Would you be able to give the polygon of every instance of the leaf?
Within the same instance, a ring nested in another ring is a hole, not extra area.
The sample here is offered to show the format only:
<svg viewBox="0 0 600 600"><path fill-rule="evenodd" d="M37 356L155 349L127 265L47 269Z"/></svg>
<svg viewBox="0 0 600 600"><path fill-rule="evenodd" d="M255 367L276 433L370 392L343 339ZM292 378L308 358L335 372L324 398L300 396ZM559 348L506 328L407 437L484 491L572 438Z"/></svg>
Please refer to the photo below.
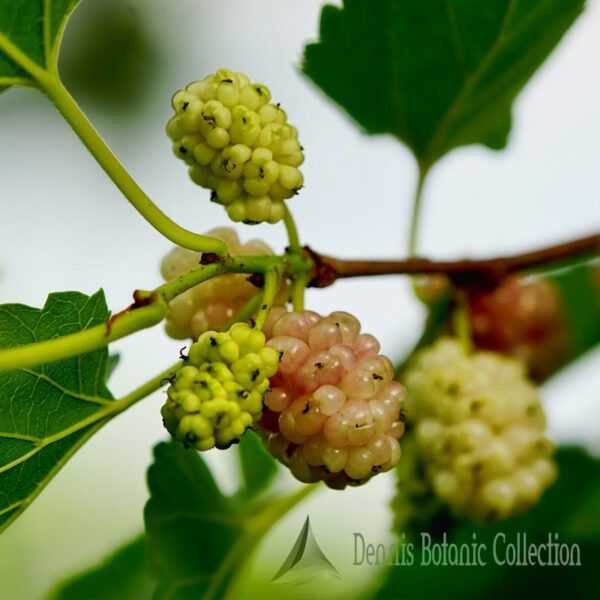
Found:
<svg viewBox="0 0 600 600"><path fill-rule="evenodd" d="M600 261L595 258L591 260L571 260L550 271L546 272L543 276L556 287L564 306L565 319L571 344L568 363L600 343Z"/></svg>
<svg viewBox="0 0 600 600"><path fill-rule="evenodd" d="M506 145L511 123L511 105L518 93L556 45L583 8L585 0L554 0L533 2L529 0L378 0L344 0L343 9L328 5L321 11L320 42L307 45L302 69L321 89L340 105L370 134L390 133L408 145L416 157L422 172L426 172L444 154L459 146L477 142L498 150Z"/></svg>
<svg viewBox="0 0 600 600"><path fill-rule="evenodd" d="M600 504L596 501L600 494L600 462L579 448L561 448L557 454L560 478L544 495L540 503L528 513L487 527L461 522L448 538L448 542L468 545L475 541L486 546L487 565L474 567L448 566L422 566L423 556L419 550L421 541L417 540L413 566L395 566L386 571L387 578L375 598L532 598L589 598L597 596L597 566L600 560ZM559 544L579 544L582 566L501 566L493 564L493 543L497 535L506 535L506 541L512 543L525 535L528 544L548 543L548 536L557 534Z"/></svg>
<svg viewBox="0 0 600 600"><path fill-rule="evenodd" d="M33 73L36 67L52 71L56 66L59 46L66 23L70 15L80 0L0 0L0 91L12 85L35 85L35 77Z"/></svg>
<svg viewBox="0 0 600 600"><path fill-rule="evenodd" d="M110 418L110 408L113 398L106 385L108 366L108 350L104 348L80 356L33 368L0 373L0 531L7 527L33 500L76 450ZM19 304L0 305L0 348L7 348L50 339L89 328L106 321L109 315L103 292L99 292L89 297L76 291L51 294L42 310Z"/></svg>
<svg viewBox="0 0 600 600"><path fill-rule="evenodd" d="M150 598L157 582L150 576L147 566L146 557L146 547L147 543L145 534L141 534L101 561L98 565L70 578L66 581L60 584L50 596L53 600L116 600L124 600Z"/></svg>
<svg viewBox="0 0 600 600"><path fill-rule="evenodd" d="M118 354L113 354L109 356L107 364L107 379L111 377L115 371L119 364L121 359L121 355L117 353Z"/></svg>
<svg viewBox="0 0 600 600"><path fill-rule="evenodd" d="M242 437L238 446L238 450L243 482L242 494L247 497L253 497L258 495L268 487L277 472L277 464L271 455L267 452L257 434L252 431L247 431Z"/></svg>
<svg viewBox="0 0 600 600"><path fill-rule="evenodd" d="M155 460L148 472L148 483L151 495L145 509L145 518L150 566L159 583L154 599L189 600L223 598L228 590L235 589L237 577L261 538L278 519L312 490L312 486L303 486L297 493L282 497L265 499L261 502L250 502L239 494L229 498L222 494L199 453L191 449L186 449L178 442L158 444L154 450Z"/></svg>
<svg viewBox="0 0 600 600"><path fill-rule="evenodd" d="M154 95L152 86L160 80L161 69L157 44L150 30L148 20L142 7L135 7L120 0L102 0L102 2L85 2L79 7L68 25L75 31L66 36L61 46L60 67L61 76L66 86L77 97L111 109L113 119L118 113L141 109Z"/></svg>
<svg viewBox="0 0 600 600"><path fill-rule="evenodd" d="M200 598L210 585L211 576L218 571L228 551L241 533L243 521L237 513L231 500L221 494L210 472L198 453L174 442L169 444L159 444L155 449L155 461L148 471L148 481L151 497L145 509L145 520L149 543L149 557L160 583L155 596L159 598Z"/></svg>

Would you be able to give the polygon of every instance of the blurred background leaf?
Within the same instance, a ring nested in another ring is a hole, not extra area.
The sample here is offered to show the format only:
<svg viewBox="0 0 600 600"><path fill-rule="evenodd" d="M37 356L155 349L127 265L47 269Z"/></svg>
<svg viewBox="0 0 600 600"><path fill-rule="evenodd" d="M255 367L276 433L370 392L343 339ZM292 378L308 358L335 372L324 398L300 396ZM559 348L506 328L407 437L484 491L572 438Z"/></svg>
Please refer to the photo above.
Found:
<svg viewBox="0 0 600 600"><path fill-rule="evenodd" d="M156 40L151 31L147 16L138 3L121 0L85 0L73 15L62 44L59 65L62 79L71 92L85 103L92 103L117 114L136 111L152 93L153 86L160 80L162 65Z"/></svg>
<svg viewBox="0 0 600 600"><path fill-rule="evenodd" d="M196 451L184 448L179 442L158 444L155 450L155 460L148 472L148 483L151 496L145 510L145 520L149 543L149 556L152 570L160 580L155 598L199 598L204 596L210 586L212 577L218 573L226 558L230 549L241 534L244 521L233 501L222 494L204 461Z"/></svg>
<svg viewBox="0 0 600 600"><path fill-rule="evenodd" d="M478 526L465 522L456 522L452 533L448 535L448 542L471 545L476 535L476 542L486 544L488 565L473 567L439 566L420 566L420 554L415 551L415 566L396 566L386 570L387 579L374 597L383 599L416 598L592 598L597 596L597 566L600 560L600 488L600 462L579 448L561 448L556 456L559 472L558 480L544 495L537 506L525 514L488 526ZM505 533L507 543L515 542L517 534L526 535L528 544L547 544L549 535L558 534L558 543L579 544L582 566L526 567L498 566L491 564L494 537L500 533ZM419 548L420 540L416 539L415 548Z"/></svg>
<svg viewBox="0 0 600 600"><path fill-rule="evenodd" d="M568 361L573 360L600 343L600 262L597 257L590 260L576 260L557 266L560 267L550 272L545 276L555 286L564 304L565 317L571 343Z"/></svg>
<svg viewBox="0 0 600 600"><path fill-rule="evenodd" d="M109 555L99 564L69 578L58 586L50 596L56 600L73 600L85 598L91 600L149 598L156 589L155 597L197 598L208 591L215 575L220 572L223 561L229 556L254 513L264 509L267 503L258 504L251 502L269 486L277 472L275 461L265 450L257 434L248 430L237 447L242 479L240 490L232 497L223 496L200 454L192 450L187 450L179 443L163 443L155 448L156 461L149 471L148 481L152 497L147 506L146 515L148 534L141 534ZM217 597L226 589L238 566L235 562L230 569L224 569L221 584L210 592ZM150 574L154 569L161 580L157 590L157 580ZM245 555L239 561L240 567L249 556Z"/></svg>
<svg viewBox="0 0 600 600"><path fill-rule="evenodd" d="M146 547L147 543L145 534L141 534L117 550L96 566L70 578L66 581L60 584L50 596L53 600L117 600L150 599L157 583L149 574L146 562Z"/></svg>
<svg viewBox="0 0 600 600"><path fill-rule="evenodd" d="M155 447L155 459L148 472L150 495L145 511L145 517L150 565L153 573L160 581L154 598L221 598L235 590L241 573L262 538L277 521L300 500L313 490L314 486L302 485L298 492L285 496L258 496L276 472L273 466L259 450L257 437L251 437L242 451L250 454L242 464L243 483L237 494L226 496L221 492L201 455L178 442L162 443Z"/></svg>
<svg viewBox="0 0 600 600"><path fill-rule="evenodd" d="M278 468L274 458L267 451L257 434L249 430L242 437L238 446L237 445L242 477L242 485L240 489L240 495L246 498L251 498L258 495L266 489L272 481L277 472Z"/></svg>
<svg viewBox="0 0 600 600"><path fill-rule="evenodd" d="M459 146L477 142L498 150L506 145L511 123L511 105L517 94L555 46L583 8L585 0L554 0L547 2L531 2L527 0L489 0L482 2L467 0L379 0L345 0L342 8L326 5L321 12L320 42L306 45L303 70L323 91L339 104L369 133L391 133L410 147L424 173L446 153Z"/></svg>

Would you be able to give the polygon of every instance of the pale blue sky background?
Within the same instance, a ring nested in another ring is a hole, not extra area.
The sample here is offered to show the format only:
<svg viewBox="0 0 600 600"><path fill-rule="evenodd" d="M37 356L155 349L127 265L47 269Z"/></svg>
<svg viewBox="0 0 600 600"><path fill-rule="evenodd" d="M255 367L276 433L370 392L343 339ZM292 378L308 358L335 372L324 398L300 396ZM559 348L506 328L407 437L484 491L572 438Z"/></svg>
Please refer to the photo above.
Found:
<svg viewBox="0 0 600 600"><path fill-rule="evenodd" d="M163 129L171 111L169 101L173 91L221 66L235 68L268 85L300 132L307 159L303 169L307 187L291 204L304 242L327 253L350 257L399 256L406 246L415 167L408 151L390 137L367 138L298 72L303 42L316 38L320 2L315 0L222 0L218 2L133 0L126 3L138 10L147 5L146 23L157 45L156 69L162 74L142 103L118 118L96 104L84 103L95 124L150 196L174 219L199 232L227 223L224 209L208 202L208 194L188 181L183 165L173 157ZM600 118L600 79L598 75L600 3L590 1L590 7L516 103L510 149L498 154L476 146L456 151L433 170L426 192L420 248L427 256L449 258L510 253L600 230ZM0 234L0 302L18 301L39 306L49 291L74 289L90 293L103 286L112 309L127 306L134 287L152 287L159 282L158 263L170 246L138 216L85 151L51 105L39 93L15 89L0 97L0 160L2 179ZM27 511L0 539L0 598L37 598L58 577L84 566L141 529L146 492L144 479L152 445L165 437L158 411L163 398L157 394L102 430L67 466ZM322 312L338 309L351 311L381 340L384 351L394 358L410 347L424 319L403 278L341 282L330 289L308 292L309 307ZM308 504L318 540L351 586L363 580L369 571L349 567L352 535L357 523L374 541L385 541L390 517L386 507L393 488L393 477L378 477L366 487L344 493L322 492ZM599 352L594 352L543 389L552 434L556 440L582 440L600 450ZM116 344L124 357L111 385L116 395L123 394L173 361L181 344L166 339L160 327ZM272 542L287 547L307 515L304 506L273 532ZM281 225L242 229L241 238L260 236L279 251L286 242ZM230 455L210 456L226 488L233 489Z"/></svg>

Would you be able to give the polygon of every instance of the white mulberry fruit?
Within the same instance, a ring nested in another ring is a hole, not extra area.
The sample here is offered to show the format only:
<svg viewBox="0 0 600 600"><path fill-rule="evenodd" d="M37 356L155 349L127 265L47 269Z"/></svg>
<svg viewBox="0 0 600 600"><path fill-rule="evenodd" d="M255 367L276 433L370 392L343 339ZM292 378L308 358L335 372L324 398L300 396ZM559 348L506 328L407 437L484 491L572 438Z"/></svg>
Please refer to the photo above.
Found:
<svg viewBox="0 0 600 600"><path fill-rule="evenodd" d="M191 347L185 365L177 373L167 391L167 399L161 410L165 427L173 437L198 450L207 450L214 447L225 448L238 441L247 428L260 418L263 408L263 396L269 385L269 379L277 370L279 355L274 349L265 346L265 334L243 323L236 323L226 332L206 331Z"/></svg>
<svg viewBox="0 0 600 600"><path fill-rule="evenodd" d="M248 281L248 276L243 274L223 274L201 283L178 296L170 302L166 323L167 334L176 339L196 339L204 332L210 330L219 330L233 319L257 291L256 287ZM187 249L176 247L162 260L161 273L165 280L171 280L199 266L201 254ZM273 254L272 250L260 240L250 240L245 245L241 243L235 231L229 228L219 228L207 232L207 235L219 238L225 242L231 254L238 255L269 256ZM281 303L285 302L287 286L283 282L277 301Z"/></svg>
<svg viewBox="0 0 600 600"><path fill-rule="evenodd" d="M172 105L176 113L167 124L167 134L173 141L174 153L189 165L190 178L197 184L212 191L211 199L225 207L232 221L242 221L246 223L279 222L285 214L284 201L296 194L303 185L303 177L298 168L304 161L303 150L299 142L296 128L287 123L287 114L278 105L270 103L271 93L265 85L251 82L246 75L226 69L221 69L203 80L193 82L173 96Z"/></svg>
<svg viewBox="0 0 600 600"><path fill-rule="evenodd" d="M467 355L455 339L443 338L416 356L403 378L407 388L406 414L424 461L428 478L434 492L456 515L469 517L479 521L502 519L536 504L543 492L555 480L556 468L552 459L553 445L544 435L545 419L537 390L526 378L522 362L492 352L482 351Z"/></svg>
<svg viewBox="0 0 600 600"><path fill-rule="evenodd" d="M332 489L361 484L377 473L393 468L400 459L399 439L405 430L401 417L401 407L405 392L403 386L393 380L393 368L389 359L379 354L379 344L373 336L360 333L360 324L356 318L346 312L335 312L324 318L312 311L285 312L282 308L274 308L265 326L269 346L277 351L280 357L278 373L270 379L270 389L265 395L265 411L256 428L265 438L267 447L278 460L289 467L295 477L304 482L325 481Z"/></svg>

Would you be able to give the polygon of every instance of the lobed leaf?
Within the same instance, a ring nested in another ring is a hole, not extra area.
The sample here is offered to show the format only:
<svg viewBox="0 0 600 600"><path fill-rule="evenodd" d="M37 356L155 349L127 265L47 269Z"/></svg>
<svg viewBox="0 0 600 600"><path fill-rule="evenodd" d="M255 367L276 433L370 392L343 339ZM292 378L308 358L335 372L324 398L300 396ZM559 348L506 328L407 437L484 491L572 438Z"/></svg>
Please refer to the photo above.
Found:
<svg viewBox="0 0 600 600"><path fill-rule="evenodd" d="M533 2L529 0L344 0L342 8L326 5L321 12L320 41L305 47L303 71L327 94L340 105L370 134L391 133L411 149L424 173L446 153L459 146L476 143L497 149L505 147L511 124L511 106L518 93L556 45L583 8L585 0L553 0Z"/></svg>
<svg viewBox="0 0 600 600"><path fill-rule="evenodd" d="M0 531L7 527L33 500L70 457L109 417L107 409L114 401L106 385L109 366L108 350L104 348L76 357L36 367L0 373ZM106 321L109 315L103 292L99 292L89 297L76 291L51 294L42 310L19 304L0 305L0 348L13 347L49 339L83 330Z"/></svg>
<svg viewBox="0 0 600 600"><path fill-rule="evenodd" d="M230 497L222 494L199 453L176 442L158 444L155 448L155 460L148 472L148 483L151 496L145 508L145 518L150 566L159 582L154 599L207 599L222 598L236 588L238 577L262 537L274 523L311 490L313 486L304 486L298 493L283 497L258 499L249 497L247 482L237 494ZM256 490L263 489L252 484Z"/></svg>

